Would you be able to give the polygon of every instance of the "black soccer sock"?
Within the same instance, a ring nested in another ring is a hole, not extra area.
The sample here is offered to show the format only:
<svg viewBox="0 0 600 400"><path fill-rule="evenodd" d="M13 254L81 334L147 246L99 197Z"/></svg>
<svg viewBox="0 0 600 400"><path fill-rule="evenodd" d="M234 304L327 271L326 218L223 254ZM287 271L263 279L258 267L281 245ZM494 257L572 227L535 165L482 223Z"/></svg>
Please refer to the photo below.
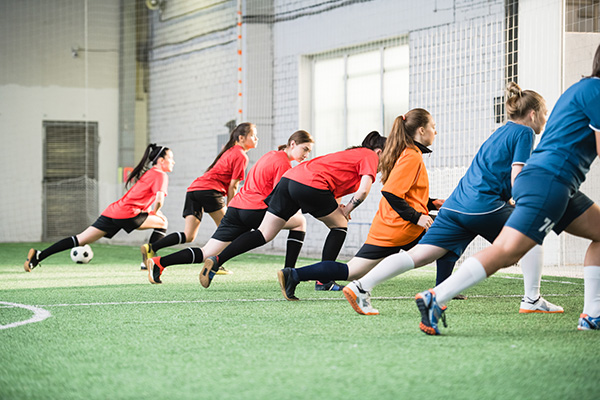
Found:
<svg viewBox="0 0 600 400"><path fill-rule="evenodd" d="M243 234L237 238L217 256L219 266L222 265L228 260L253 249L266 244L265 238L260 230L254 230Z"/></svg>
<svg viewBox="0 0 600 400"><path fill-rule="evenodd" d="M347 280L349 275L349 270L347 264L334 261L323 261L311 265L295 269L292 273L295 272L299 281L303 281L318 280L322 282L326 282L338 280Z"/></svg>
<svg viewBox="0 0 600 400"><path fill-rule="evenodd" d="M289 232L286 244L286 251L284 267L289 268L294 268L295 266L304 241L305 235L306 233L303 231L297 231L291 230Z"/></svg>
<svg viewBox="0 0 600 400"><path fill-rule="evenodd" d="M162 267L166 267L174 265L201 263L204 261L204 256L201 248L188 248L160 258L160 264Z"/></svg>
<svg viewBox="0 0 600 400"><path fill-rule="evenodd" d="M343 227L338 227L334 228L331 228L329 233L326 239L322 252L322 261L335 261L340 252L345 240L347 233L347 228Z"/></svg>
<svg viewBox="0 0 600 400"><path fill-rule="evenodd" d="M166 229L159 228L155 228L152 233L149 239L149 243L152 244L165 237L166 233Z"/></svg>
<svg viewBox="0 0 600 400"><path fill-rule="evenodd" d="M184 232L174 232L170 234L155 242L150 242L152 245L152 250L155 252L163 248L185 243L188 241Z"/></svg>
<svg viewBox="0 0 600 400"><path fill-rule="evenodd" d="M46 249L41 252L38 258L39 262L40 261L54 254L79 246L79 242L76 236L72 236L63 239L55 243Z"/></svg>
<svg viewBox="0 0 600 400"><path fill-rule="evenodd" d="M440 284L449 277L452 273L455 263L454 261L450 261L439 259L436 263L437 267L436 272L436 286Z"/></svg>

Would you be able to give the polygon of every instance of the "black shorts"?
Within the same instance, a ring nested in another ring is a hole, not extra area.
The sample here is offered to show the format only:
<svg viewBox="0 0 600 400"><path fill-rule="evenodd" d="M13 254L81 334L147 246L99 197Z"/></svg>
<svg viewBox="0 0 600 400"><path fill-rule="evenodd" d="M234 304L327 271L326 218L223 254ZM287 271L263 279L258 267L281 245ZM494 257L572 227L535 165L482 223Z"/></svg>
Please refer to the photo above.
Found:
<svg viewBox="0 0 600 400"><path fill-rule="evenodd" d="M331 191L321 189L317 189L286 178L282 178L265 201L269 206L268 211L277 216L287 221L299 210L301 209L303 213L308 213L317 218L323 217L335 211L339 205Z"/></svg>
<svg viewBox="0 0 600 400"><path fill-rule="evenodd" d="M258 229L266 213L267 209L257 210L248 210L232 207L228 207L227 212L212 237L214 239L224 242L231 242L239 236L246 232Z"/></svg>
<svg viewBox="0 0 600 400"><path fill-rule="evenodd" d="M386 247L368 244L364 244L354 256L357 257L372 260L376 260L388 257L389 256L398 253L402 250L407 251L414 247L419 241L423 237L424 233L418 237L418 238L411 242L402 246Z"/></svg>
<svg viewBox="0 0 600 400"><path fill-rule="evenodd" d="M195 191L187 192L182 216L185 218L190 215L194 216L201 222L203 212L211 213L219 210L225 207L225 202L223 194L215 190L199 190Z"/></svg>
<svg viewBox="0 0 600 400"><path fill-rule="evenodd" d="M144 223L148 216L148 213L142 212L135 217L126 219L116 219L108 217L102 215L91 225L94 227L102 231L106 232L104 237L110 239L118 232L122 229L129 233L137 229Z"/></svg>

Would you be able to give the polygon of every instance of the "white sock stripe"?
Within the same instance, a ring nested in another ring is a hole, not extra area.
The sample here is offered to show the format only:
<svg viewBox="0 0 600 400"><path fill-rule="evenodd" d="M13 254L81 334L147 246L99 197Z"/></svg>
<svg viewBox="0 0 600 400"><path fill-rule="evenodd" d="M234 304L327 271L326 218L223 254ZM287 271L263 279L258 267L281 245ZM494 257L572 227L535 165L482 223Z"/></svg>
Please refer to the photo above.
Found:
<svg viewBox="0 0 600 400"><path fill-rule="evenodd" d="M297 242L303 244L304 242L303 240L299 240L294 238L288 238L287 240L288 242L291 241Z"/></svg>
<svg viewBox="0 0 600 400"><path fill-rule="evenodd" d="M78 243L78 241L76 237L77 236L73 236L70 238L74 241L73 242L74 247L77 247Z"/></svg>
<svg viewBox="0 0 600 400"><path fill-rule="evenodd" d="M161 231L157 230L154 230L153 233L163 235L161 236L166 236L166 232Z"/></svg>
<svg viewBox="0 0 600 400"><path fill-rule="evenodd" d="M184 242L184 240L182 235L181 232L177 232L179 244L185 243Z"/></svg>
<svg viewBox="0 0 600 400"><path fill-rule="evenodd" d="M195 253L191 247L188 247L188 250L190 250L192 254L192 263L195 263Z"/></svg>
<svg viewBox="0 0 600 400"><path fill-rule="evenodd" d="M347 233L347 228L342 228L339 227L335 228L331 228L332 232L334 230L345 232Z"/></svg>

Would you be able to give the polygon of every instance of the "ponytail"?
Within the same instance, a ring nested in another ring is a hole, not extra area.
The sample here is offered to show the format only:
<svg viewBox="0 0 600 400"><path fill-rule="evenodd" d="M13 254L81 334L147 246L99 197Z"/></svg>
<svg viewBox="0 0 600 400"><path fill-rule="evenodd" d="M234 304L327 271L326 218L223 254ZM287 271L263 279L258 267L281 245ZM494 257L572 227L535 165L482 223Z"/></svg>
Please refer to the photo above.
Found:
<svg viewBox="0 0 600 400"><path fill-rule="evenodd" d="M231 148L236 144L240 136L247 137L255 126L254 124L245 122L238 125L230 132L230 136L228 141L205 172L207 172L214 167L214 166L224 153Z"/></svg>
<svg viewBox="0 0 600 400"><path fill-rule="evenodd" d="M126 181L126 188L133 182L134 184L148 169L147 164L150 163L155 166L158 160L158 159L165 156L169 148L164 146L158 146L154 143L150 143L147 147L142 158L136 167L132 171L129 175Z"/></svg>
<svg viewBox="0 0 600 400"><path fill-rule="evenodd" d="M295 132L288 138L287 144L281 145L278 148L279 151L283 150L290 146L292 141L293 141L298 145L305 143L314 143L314 140L311 135L307 132L303 130L299 130Z"/></svg>
<svg viewBox="0 0 600 400"><path fill-rule="evenodd" d="M536 92L531 90L522 90L519 85L511 81L507 86L507 94L506 107L507 115L510 120L519 120L523 118L532 110L537 112L541 110L545 103L543 97Z"/></svg>
<svg viewBox="0 0 600 400"><path fill-rule="evenodd" d="M420 108L415 108L403 115L396 117L379 162L379 169L382 173L381 178L382 183L386 182L396 162L404 150L409 147L416 148L414 138L417 132L418 128L427 126L431 119L431 115L427 110Z"/></svg>

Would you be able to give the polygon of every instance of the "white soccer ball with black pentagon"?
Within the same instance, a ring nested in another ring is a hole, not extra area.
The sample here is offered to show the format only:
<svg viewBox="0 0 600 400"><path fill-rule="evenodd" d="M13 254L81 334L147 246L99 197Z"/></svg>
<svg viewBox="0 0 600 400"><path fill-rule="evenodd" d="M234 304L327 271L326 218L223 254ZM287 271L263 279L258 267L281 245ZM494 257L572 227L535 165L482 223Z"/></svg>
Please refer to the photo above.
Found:
<svg viewBox="0 0 600 400"><path fill-rule="evenodd" d="M90 246L86 244L87 245L72 248L70 254L71 258L75 263L82 264L87 264L92 260L93 256L93 252Z"/></svg>

